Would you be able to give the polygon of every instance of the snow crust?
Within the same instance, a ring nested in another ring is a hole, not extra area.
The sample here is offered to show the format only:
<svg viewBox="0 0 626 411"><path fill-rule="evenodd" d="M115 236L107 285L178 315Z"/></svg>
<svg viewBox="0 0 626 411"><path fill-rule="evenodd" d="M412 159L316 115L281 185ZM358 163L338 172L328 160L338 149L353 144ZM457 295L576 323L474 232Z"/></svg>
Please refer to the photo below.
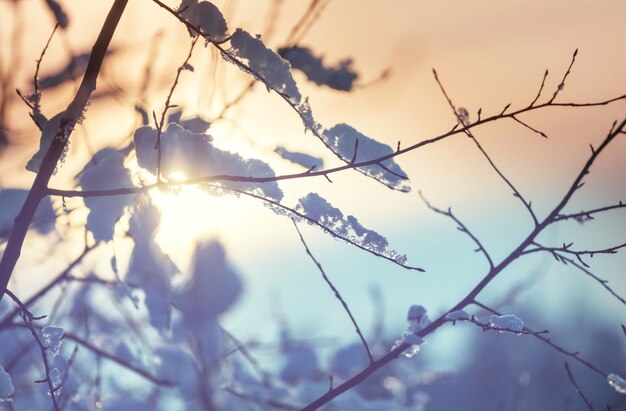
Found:
<svg viewBox="0 0 626 411"><path fill-rule="evenodd" d="M296 207L297 211L327 228L331 231L360 245L367 249L390 258L400 264L404 264L408 261L406 255L402 255L395 251L388 248L388 242L386 238L374 231L363 227L356 217L351 215L345 216L338 208L334 207L326 200L316 193L311 193L300 199Z"/></svg>
<svg viewBox="0 0 626 411"><path fill-rule="evenodd" d="M219 149L213 146L211 136L201 133L194 133L175 123L170 123L161 138L161 150L162 154L161 167L162 175L167 177L177 173L182 173L188 178L195 178L212 175L226 175L246 177L250 176L259 177L274 177L275 173L267 163L256 159L245 159L238 154ZM157 167L157 151L155 147L157 139L157 131L151 127L144 126L135 131L134 139L138 162L140 166L154 174ZM283 192L275 181L264 183L223 181L223 186L258 192L275 200L282 200Z"/></svg>
<svg viewBox="0 0 626 411"><path fill-rule="evenodd" d="M353 158L355 163L376 159L393 153L393 149L389 146L364 135L348 124L342 123L323 131L322 138L326 145L341 159L346 162L351 162ZM388 159L376 164L367 165L357 168L363 173L378 180L393 189L406 192L410 191L410 187L407 175L393 159Z"/></svg>
<svg viewBox="0 0 626 411"><path fill-rule="evenodd" d="M524 321L518 317L514 315L504 315L500 316L496 315L491 315L489 323L494 329L501 329L507 331L522 332L524 328Z"/></svg>

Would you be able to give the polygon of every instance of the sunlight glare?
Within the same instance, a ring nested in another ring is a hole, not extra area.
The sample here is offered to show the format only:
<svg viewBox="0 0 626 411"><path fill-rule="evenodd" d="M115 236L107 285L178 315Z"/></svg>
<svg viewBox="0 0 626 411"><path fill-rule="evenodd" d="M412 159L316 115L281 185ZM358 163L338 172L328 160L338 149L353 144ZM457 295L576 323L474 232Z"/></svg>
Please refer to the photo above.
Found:
<svg viewBox="0 0 626 411"><path fill-rule="evenodd" d="M196 240L206 237L219 237L221 232L229 227L237 217L238 201L236 197L227 195L221 196L211 195L196 185L181 185L160 190L153 190L150 194L161 213L161 221L156 240L163 248L178 252L192 249ZM181 172L169 177L182 181L185 177Z"/></svg>

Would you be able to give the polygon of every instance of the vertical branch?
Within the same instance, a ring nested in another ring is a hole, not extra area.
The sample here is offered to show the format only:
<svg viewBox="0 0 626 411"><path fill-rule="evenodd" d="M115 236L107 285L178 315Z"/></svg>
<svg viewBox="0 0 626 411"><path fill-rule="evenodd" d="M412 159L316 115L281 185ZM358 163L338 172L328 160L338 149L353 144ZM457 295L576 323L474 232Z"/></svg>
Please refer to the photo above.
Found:
<svg viewBox="0 0 626 411"><path fill-rule="evenodd" d="M305 247L306 252L312 260L316 265L322 275L324 280L334 293L336 297L340 302L344 308L354 326L357 333L363 344L371 363L373 363L374 359L368 344L365 339L352 313L347 304L337 289L330 280L319 262L315 258L312 254L305 241L295 221L293 221L294 226L304 247Z"/></svg>
<svg viewBox="0 0 626 411"><path fill-rule="evenodd" d="M21 253L21 249L27 232L40 201L47 193L47 185L67 144L69 138L75 126L81 119L91 96L96 87L97 78L107 49L127 4L129 0L115 0L111 8L93 48L82 82L74 98L67 108L62 116L59 128L44 157L40 168L22 208L15 220L15 223L0 262L0 301L6 292L8 283Z"/></svg>
<svg viewBox="0 0 626 411"><path fill-rule="evenodd" d="M569 380L571 381L575 388L578 394L585 403L589 409L590 411L594 411L594 408L592 404L586 397L579 386L574 377L570 367L566 360L565 360L564 365L564 366L568 375Z"/></svg>
<svg viewBox="0 0 626 411"><path fill-rule="evenodd" d="M170 104L171 98L178 84L180 78L181 72L189 67L188 63L193 53L193 51L197 42L201 35L196 35L192 41L187 57L178 69L175 78L165 102L163 110L161 114L160 121L156 121L156 115L153 113L155 124L157 128L157 137L155 149L157 149L157 169L156 167L157 180L160 185L161 182L161 161L162 159L161 142L162 133L166 115L169 109L177 106Z"/></svg>

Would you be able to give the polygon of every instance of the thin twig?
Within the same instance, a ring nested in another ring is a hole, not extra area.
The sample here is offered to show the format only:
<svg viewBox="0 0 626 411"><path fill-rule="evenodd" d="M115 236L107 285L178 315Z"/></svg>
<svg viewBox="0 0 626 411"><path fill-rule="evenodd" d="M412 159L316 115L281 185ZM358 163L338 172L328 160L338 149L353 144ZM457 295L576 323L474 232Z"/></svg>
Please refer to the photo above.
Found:
<svg viewBox="0 0 626 411"><path fill-rule="evenodd" d="M70 136L75 126L83 116L91 96L96 87L96 82L102 63L111 40L127 4L128 0L115 0L111 8L99 35L95 43L81 84L73 100L62 114L59 127L43 159L39 170L28 194L20 211L15 219L15 223L0 262L0 300L4 295L16 264L20 256L26 234L41 200L46 194L49 181L66 146Z"/></svg>
<svg viewBox="0 0 626 411"><path fill-rule="evenodd" d="M463 232L468 235L477 246L478 247L475 251L479 251L483 253L489 264L490 269L494 269L494 264L492 258L488 252L479 240L452 212L451 207L446 211L435 207L424 197L421 191L419 191L419 195L429 209L436 213L440 214L452 219L458 226L459 231Z"/></svg>
<svg viewBox="0 0 626 411"><path fill-rule="evenodd" d="M594 411L594 408L591 402L587 399L582 390L577 383L570 368L569 364L565 360L564 365L569 379L572 383L581 399L585 402L590 411Z"/></svg>
<svg viewBox="0 0 626 411"><path fill-rule="evenodd" d="M497 276L514 261L520 257L523 250L527 248L542 231L546 228L568 203L584 176L587 175L596 158L614 139L617 135L621 134L626 124L626 118L619 125L615 124L600 146L587 161L580 172L574 180L569 189L545 219L529 233L527 237L506 257L498 264L462 299L453 307L445 312L446 313L463 309L470 304L481 304L476 302L476 298L493 280ZM378 370L390 362L395 360L412 345L403 342L384 356L375 361L351 378L336 386L307 405L301 411L311 411L316 410L328 403L338 396L358 385ZM555 344L550 340L539 334L533 335L558 351L573 358L606 379L607 374L587 361L578 356L578 352L570 352ZM423 338L436 330L447 321L444 313L416 334ZM498 315L495 310L491 312Z"/></svg>
<svg viewBox="0 0 626 411"><path fill-rule="evenodd" d="M39 57L36 61L36 68L33 80L36 95L39 91L39 79L38 77L40 69L40 65L46 52L53 37L55 33L59 26L58 22L54 27L54 28L47 41Z"/></svg>
<svg viewBox="0 0 626 411"><path fill-rule="evenodd" d="M25 307L29 307L40 299L58 284L67 279L74 268L81 263L86 256L100 244L96 243L91 246L87 245L78 257L73 260L64 270L55 277L44 287L28 299L24 304ZM5 315L0 322L0 330L9 325L13 318L20 313L21 309L18 307Z"/></svg>
<svg viewBox="0 0 626 411"><path fill-rule="evenodd" d="M626 305L626 301L623 297L618 294L608 285L608 281L601 278L596 275L583 265L571 259L564 256L559 256L562 263L566 264L570 264L577 268L583 272L587 275L595 280L605 288L606 290L623 304Z"/></svg>
<svg viewBox="0 0 626 411"><path fill-rule="evenodd" d="M538 220L531 206L531 202L525 200L525 199L519 191L506 176L502 173L471 131L467 126L465 119L460 115L457 109L447 93L435 70L433 68L433 73L436 81L440 89L457 119L458 122L465 126L464 132L476 145L479 150L487 160L494 170L509 187L513 192L515 197L519 199L527 210L536 226L539 224ZM499 115L502 116L509 106L508 104ZM511 117L519 122L514 115Z"/></svg>
<svg viewBox="0 0 626 411"><path fill-rule="evenodd" d="M514 116L512 116L512 119L523 126L547 139L548 137L545 133L537 129L536 129Z"/></svg>
<svg viewBox="0 0 626 411"><path fill-rule="evenodd" d="M30 311L28 311L25 305L8 289L6 293L17 305L20 311L20 315L24 323L23 327L26 327L30 332L35 342L39 349L41 356L45 374L45 378L37 381L40 382L45 382L48 386L48 391L55 411L62 411L57 401L58 391L61 387L61 385L55 386L50 376L51 369L48 358L47 348L42 341L36 328L33 323L35 319Z"/></svg>
<svg viewBox="0 0 626 411"><path fill-rule="evenodd" d="M100 348L86 339L82 338L75 334L70 332L64 332L63 338L66 340L72 341L87 349L96 355L117 364L123 368L134 373L155 384L160 386L169 387L175 386L175 383L171 381L152 374L148 371L137 366ZM13 328L28 328L28 326L16 323L12 323L8 325ZM32 326L33 328L39 331L39 327Z"/></svg>
<svg viewBox="0 0 626 411"><path fill-rule="evenodd" d="M303 237L295 221L292 221L307 254L315 264L322 275L324 280L333 292L335 296L340 302L348 315L363 345L370 360L370 364L374 362L372 354L368 344L361 331L350 309L338 290L331 281L321 265L313 255Z"/></svg>
<svg viewBox="0 0 626 411"><path fill-rule="evenodd" d="M192 185L200 183L220 181L229 181L255 183L261 183L324 176L326 177L332 174L376 164L432 144L472 128L504 118L508 118L514 115L547 107L591 107L604 105L626 99L626 94L618 97L595 103L575 103L547 104L521 109L512 113L501 116L492 116L465 126L461 128L456 127L450 131L393 152L384 156L351 164L347 164L325 170L311 171L267 177L238 176L230 175L210 175L176 181L175 185ZM75 197L91 197L134 194L142 194L158 187L157 183L139 187L121 188L101 190L68 190L52 188L47 188L47 194L56 196Z"/></svg>
<svg viewBox="0 0 626 411"><path fill-rule="evenodd" d="M224 187L218 186L218 188L244 195L264 202L268 204L279 208L300 219L306 220L309 223L317 226L333 237L346 242L356 247L373 255L387 260L403 268L422 272L426 271L422 268L412 266L402 263L391 257L366 247L362 245L350 238L342 235L331 228L308 216L299 212L293 208L284 205L272 199L255 194L254 193L229 187Z"/></svg>
<svg viewBox="0 0 626 411"><path fill-rule="evenodd" d="M549 69L546 69L538 92L536 96L530 104L529 107L533 107L540 97L545 85L545 82L549 73L548 70Z"/></svg>
<svg viewBox="0 0 626 411"><path fill-rule="evenodd" d="M542 335L538 334L531 334L536 338L540 340L565 355L572 358L598 374L606 380L607 373L601 370L600 369L581 357L578 352L569 351L558 345ZM493 314L498 315L502 315L501 313L481 303L475 300L471 303ZM533 331L525 327L524 327L524 330Z"/></svg>
<svg viewBox="0 0 626 411"><path fill-rule="evenodd" d="M157 153L157 163L156 168L157 184L161 185L161 162L162 158L161 141L162 133L165 121L165 116L170 108L175 107L170 104L171 98L178 84L181 72L185 70L192 55L196 44L200 36L198 35L193 39L188 53L183 63L177 70L177 72L167 97L161 114L160 121L155 124L157 131L156 145Z"/></svg>
<svg viewBox="0 0 626 411"><path fill-rule="evenodd" d="M553 95L549 101L549 103L552 103L560 92L564 89L565 83L566 80L570 73L575 61L578 51L578 49L576 49L573 54L572 59L569 66L564 75L561 81L558 85Z"/></svg>
<svg viewBox="0 0 626 411"><path fill-rule="evenodd" d="M242 354L242 355L248 362L251 366L259 375L262 381L265 386L269 386L269 377L267 372L261 367L259 363L251 354L247 348L245 344L238 339L232 334L222 327L220 327L222 333L230 339L235 345L235 349Z"/></svg>
<svg viewBox="0 0 626 411"><path fill-rule="evenodd" d="M562 214L556 216L554 220L555 222L570 219L574 219L580 222L583 222L587 220L593 219L592 215L595 214L615 209L626 208L626 203L625 205L621 200L618 204L607 206L579 212L580 213Z"/></svg>

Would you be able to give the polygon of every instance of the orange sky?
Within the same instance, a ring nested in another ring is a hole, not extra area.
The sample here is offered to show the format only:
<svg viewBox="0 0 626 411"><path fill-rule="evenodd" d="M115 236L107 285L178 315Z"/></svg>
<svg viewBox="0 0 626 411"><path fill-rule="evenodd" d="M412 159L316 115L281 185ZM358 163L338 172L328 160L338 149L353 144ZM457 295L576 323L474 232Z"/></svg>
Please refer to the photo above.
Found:
<svg viewBox="0 0 626 411"><path fill-rule="evenodd" d="M302 43L325 55L328 63L351 57L364 82L377 78L385 69L392 69L390 80L347 94L309 85L301 74L295 74L303 94L308 95L317 120L327 126L345 121L363 133L394 146L399 139L404 146L447 131L455 121L431 74L435 67L455 103L468 109L473 119L480 106L484 115L500 111L509 102L516 108L528 104L535 95L546 67L550 72L544 97L554 90L577 47L579 56L559 100L571 102L599 101L626 93L625 1L621 0L585 1L558 0L508 1L334 0ZM89 157L85 137L95 149L125 141L138 120L132 111L155 33L163 32L148 91L149 108L159 112L176 70L187 53L189 41L185 28L149 0L132 0L113 41L116 53L106 64L99 84L100 90L118 86L126 91L117 97L93 101L86 120L73 137L69 159L51 185L70 188L73 177ZM614 120L626 116L626 101L608 107L570 110L552 109L523 116L524 120L548 133L548 141L508 121L476 129L476 135L501 167L542 212L552 204L589 155L589 143L598 144ZM464 210L470 221L480 226L488 217L490 225L515 226L523 215L513 197L465 137L459 137L407 155L397 160L410 176L415 190L422 189L436 205ZM286 183L284 187L298 192L320 189L336 204L392 238L402 252L415 251L402 219L431 218L415 193L402 197L353 172L335 176L333 186L322 179L303 183ZM238 126L219 124L216 137L233 136L235 143L223 142L226 146L251 139L256 143L244 153L255 155L279 142L293 149L302 149L336 162L311 135L303 136L301 122L279 97L259 88L231 114ZM172 102L184 105L187 113L209 115L219 109L219 95L235 95L247 80L235 69L220 61L215 80L208 73L215 54L209 49L198 48L191 63L197 68L194 75L185 74ZM64 65L68 49L76 52L90 49L111 1L62 2L70 13L71 26L66 34L56 34L42 65L42 76ZM36 148L39 137L23 106L13 94L9 125L18 131L15 145L0 153L0 187L27 186L34 176L23 171L23 165ZM28 91L36 60L54 24L40 1L18 1L24 25L20 43L21 70L14 73L14 86ZM597 205L626 198L626 187L621 180L626 173L625 144L622 140L598 167L599 178L585 200ZM270 1L243 1L215 2L226 13L231 30L240 26L253 33L262 31ZM11 52L12 2L2 1L0 7L0 67L6 71ZM278 46L305 5L304 1L286 0L271 45ZM63 109L72 97L74 85L44 94L43 108L50 116ZM259 232L231 233L230 244L264 242ZM285 224L275 228L277 248L293 241L292 228ZM257 214L247 214L238 223L244 226L267 214L263 209ZM294 170L279 160L275 166L280 173ZM211 107L208 100L215 82L217 100ZM250 251L251 258L263 251Z"/></svg>

